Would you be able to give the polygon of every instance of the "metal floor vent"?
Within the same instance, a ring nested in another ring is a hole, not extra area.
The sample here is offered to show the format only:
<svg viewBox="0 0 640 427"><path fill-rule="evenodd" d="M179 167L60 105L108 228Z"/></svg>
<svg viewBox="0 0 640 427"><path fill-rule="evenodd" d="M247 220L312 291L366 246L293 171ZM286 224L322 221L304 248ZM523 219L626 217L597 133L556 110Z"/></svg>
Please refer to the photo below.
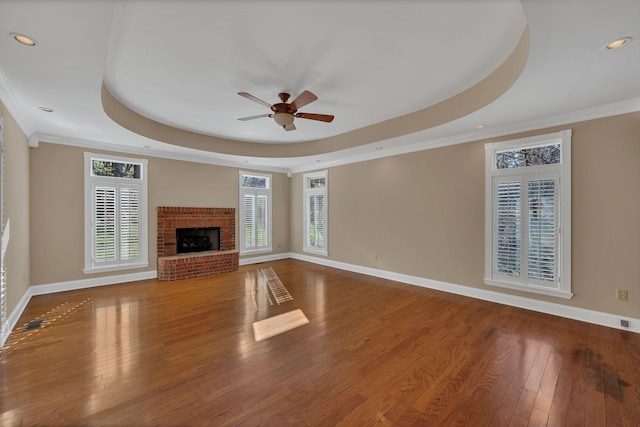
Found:
<svg viewBox="0 0 640 427"><path fill-rule="evenodd" d="M25 324L25 330L29 330L36 329L40 328L44 326L45 321L41 319L37 320L33 320Z"/></svg>

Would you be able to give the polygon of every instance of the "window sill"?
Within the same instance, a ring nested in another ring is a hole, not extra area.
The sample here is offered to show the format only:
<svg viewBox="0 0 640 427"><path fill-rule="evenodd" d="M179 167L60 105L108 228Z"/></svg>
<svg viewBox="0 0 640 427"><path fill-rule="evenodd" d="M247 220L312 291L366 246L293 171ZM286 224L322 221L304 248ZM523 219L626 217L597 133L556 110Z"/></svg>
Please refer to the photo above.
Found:
<svg viewBox="0 0 640 427"><path fill-rule="evenodd" d="M238 255L248 255L261 254L274 252L273 251L271 247L267 248L263 248L251 250L241 250Z"/></svg>
<svg viewBox="0 0 640 427"><path fill-rule="evenodd" d="M505 288L515 290L531 293L535 293L545 295L566 299L570 299L573 297L573 293L559 290L546 288L532 285L524 285L506 282L502 282L491 279L484 278L484 281L487 285Z"/></svg>
<svg viewBox="0 0 640 427"><path fill-rule="evenodd" d="M144 262L142 263L128 264L112 265L100 267L89 267L82 270L86 274L90 274L116 271L134 269L145 268L149 266L148 262Z"/></svg>
<svg viewBox="0 0 640 427"><path fill-rule="evenodd" d="M303 250L305 252L314 254L319 255L328 256L328 251L326 250L318 249L314 248L304 247Z"/></svg>

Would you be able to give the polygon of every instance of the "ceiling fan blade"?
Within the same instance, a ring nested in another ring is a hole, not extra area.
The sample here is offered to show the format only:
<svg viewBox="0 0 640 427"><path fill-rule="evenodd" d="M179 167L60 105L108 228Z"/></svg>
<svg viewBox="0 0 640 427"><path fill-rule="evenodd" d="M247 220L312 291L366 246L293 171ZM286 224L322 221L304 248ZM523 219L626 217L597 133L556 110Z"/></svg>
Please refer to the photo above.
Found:
<svg viewBox="0 0 640 427"><path fill-rule="evenodd" d="M326 122L332 122L335 116L331 115L322 114L308 113L301 112L295 114L295 117L303 118L308 119Z"/></svg>
<svg viewBox="0 0 640 427"><path fill-rule="evenodd" d="M263 115L250 116L248 117L238 118L238 120L243 121L251 120L266 117L271 117L274 115L270 114L261 114Z"/></svg>
<svg viewBox="0 0 640 427"><path fill-rule="evenodd" d="M310 103L318 99L317 96L310 92L306 90L300 94L291 104L293 111L295 111L301 107Z"/></svg>
<svg viewBox="0 0 640 427"><path fill-rule="evenodd" d="M271 108L271 104L269 104L266 102L246 92L238 92L238 96L239 95L246 98L258 103L259 103L267 107L267 108Z"/></svg>
<svg viewBox="0 0 640 427"><path fill-rule="evenodd" d="M292 123L288 125L283 128L287 131L291 131L296 129L295 125Z"/></svg>

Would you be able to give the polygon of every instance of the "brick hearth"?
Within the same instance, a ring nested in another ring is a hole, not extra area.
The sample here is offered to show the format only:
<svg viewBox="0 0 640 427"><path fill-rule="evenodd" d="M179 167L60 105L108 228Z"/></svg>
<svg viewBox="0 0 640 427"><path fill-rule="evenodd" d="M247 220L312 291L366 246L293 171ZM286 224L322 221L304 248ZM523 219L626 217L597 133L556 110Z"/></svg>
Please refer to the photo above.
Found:
<svg viewBox="0 0 640 427"><path fill-rule="evenodd" d="M180 207L158 207L157 213L158 225L157 229L158 279L162 281L170 281L238 270L239 254L235 247L235 208L202 208ZM220 251L211 251L181 254L176 255L176 228L195 228L220 227Z"/></svg>

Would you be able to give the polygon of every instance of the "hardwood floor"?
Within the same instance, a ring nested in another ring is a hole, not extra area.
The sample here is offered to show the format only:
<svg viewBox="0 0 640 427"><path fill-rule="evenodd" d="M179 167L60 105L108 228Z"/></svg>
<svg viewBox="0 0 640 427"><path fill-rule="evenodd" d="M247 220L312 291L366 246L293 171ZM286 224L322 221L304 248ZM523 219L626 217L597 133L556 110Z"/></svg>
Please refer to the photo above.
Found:
<svg viewBox="0 0 640 427"><path fill-rule="evenodd" d="M292 260L242 267L239 272L169 283L153 280L33 297L0 354L0 425L274 425L333 425L606 426L637 426L640 421L640 336L634 334ZM259 342L254 341L253 322L301 308L310 323ZM279 303L254 276L256 269L272 267L292 298ZM37 318L46 320L43 328L25 331L22 325Z"/></svg>

